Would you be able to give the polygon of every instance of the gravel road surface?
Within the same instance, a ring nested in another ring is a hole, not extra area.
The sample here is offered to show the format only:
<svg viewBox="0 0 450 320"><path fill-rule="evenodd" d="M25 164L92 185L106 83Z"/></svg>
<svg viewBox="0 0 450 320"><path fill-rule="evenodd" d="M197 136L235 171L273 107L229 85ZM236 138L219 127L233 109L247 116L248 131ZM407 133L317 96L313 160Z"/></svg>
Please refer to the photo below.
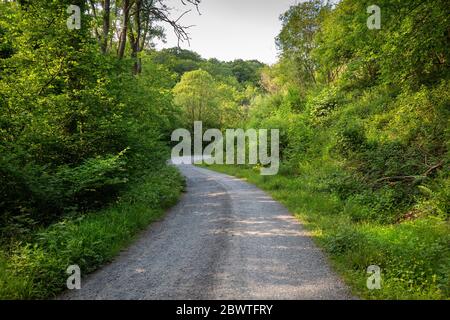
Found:
<svg viewBox="0 0 450 320"><path fill-rule="evenodd" d="M151 225L134 244L125 250L111 263L83 279L81 290L68 291L58 298L63 299L351 299L348 289L331 270L323 254L314 244L301 224L281 205L264 192L240 179L189 165L179 165L180 169L187 179L187 191L176 206L169 210L162 220Z"/></svg>

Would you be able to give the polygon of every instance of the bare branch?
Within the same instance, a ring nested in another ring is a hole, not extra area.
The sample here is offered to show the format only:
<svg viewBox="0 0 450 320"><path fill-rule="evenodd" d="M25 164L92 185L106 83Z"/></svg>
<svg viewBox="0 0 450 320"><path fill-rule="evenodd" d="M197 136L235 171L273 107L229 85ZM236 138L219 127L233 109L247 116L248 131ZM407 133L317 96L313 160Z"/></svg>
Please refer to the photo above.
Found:
<svg viewBox="0 0 450 320"><path fill-rule="evenodd" d="M444 163L444 161L440 161L438 164L434 165L427 169L427 171L420 175L414 176L398 176L384 177L379 179L375 181L376 183L381 182L388 181L392 182L393 181L412 180L427 178L432 172L442 167Z"/></svg>

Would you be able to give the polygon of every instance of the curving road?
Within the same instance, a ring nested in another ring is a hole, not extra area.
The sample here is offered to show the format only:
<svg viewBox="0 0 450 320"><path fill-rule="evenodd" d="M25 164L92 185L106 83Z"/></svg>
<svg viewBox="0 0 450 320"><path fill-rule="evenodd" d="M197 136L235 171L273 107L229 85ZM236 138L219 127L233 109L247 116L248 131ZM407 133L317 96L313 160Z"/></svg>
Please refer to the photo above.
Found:
<svg viewBox="0 0 450 320"><path fill-rule="evenodd" d="M170 210L162 221L152 224L133 245L119 255L113 262L82 280L82 289L64 293L60 299L347 299L351 298L348 290L339 278L331 271L323 254L313 243L308 234L284 207L258 188L236 178L189 165L179 165L180 169L187 178L187 191L178 204Z"/></svg>

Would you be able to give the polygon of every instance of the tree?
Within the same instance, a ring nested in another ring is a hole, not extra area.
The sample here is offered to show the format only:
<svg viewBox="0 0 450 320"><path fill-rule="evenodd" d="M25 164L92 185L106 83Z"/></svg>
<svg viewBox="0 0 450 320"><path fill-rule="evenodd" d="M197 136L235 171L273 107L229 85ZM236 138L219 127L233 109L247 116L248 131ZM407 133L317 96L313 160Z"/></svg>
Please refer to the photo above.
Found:
<svg viewBox="0 0 450 320"><path fill-rule="evenodd" d="M329 7L324 5L322 0L310 0L290 7L290 9L280 17L282 24L282 29L276 40L277 45L281 52L282 59L294 62L296 82L301 86L305 87L316 82L316 64L311 55L311 53L315 46L314 38L319 29L322 17L322 12Z"/></svg>
<svg viewBox="0 0 450 320"><path fill-rule="evenodd" d="M143 73L136 78L129 71L130 61L126 59L120 60L110 54L104 54L103 42L99 43L92 26L91 8L85 0L35 0L30 6L28 2L0 2L0 143L0 238L6 234L10 236L32 227L57 221L63 214L80 212L100 206L112 199L135 174L159 163L165 163L166 149L164 138L169 136L178 118L177 112L173 105L170 90L173 84L170 73L148 61L143 66ZM72 3L81 8L81 30L67 30L67 8Z"/></svg>
<svg viewBox="0 0 450 320"><path fill-rule="evenodd" d="M195 70L184 74L179 82L173 90L175 103L182 108L191 125L195 121L204 121L204 127L211 127L215 128L219 124L220 118L219 111L217 108L217 97L218 93L217 89L217 85L212 76L207 72L203 70Z"/></svg>
<svg viewBox="0 0 450 320"><path fill-rule="evenodd" d="M89 0L90 8L90 13L94 18L95 24L94 31L102 53L106 54L113 45L116 45L116 52L119 59L123 59L127 52L127 48L129 48L130 56L134 62L133 67L133 74L139 74L142 70L140 54L145 48L151 48L151 42L154 37L163 37L164 33L163 29L154 23L161 22L168 24L174 31L180 42L185 41L189 41L188 26L183 26L180 22L182 17L192 10L187 10L177 18L171 17L171 8L167 5L165 0L119 0L112 2L109 0ZM193 5L197 10L201 0L179 0L185 5Z"/></svg>
<svg viewBox="0 0 450 320"><path fill-rule="evenodd" d="M437 80L447 76L449 69L450 41L448 1L440 0L431 2L419 1L384 0L376 3L382 9L381 30L369 30L366 25L367 17L367 7L372 3L368 1L345 0L340 2L332 12L327 13L324 17L322 25L316 36L316 44L312 54L319 67L320 72L329 82L341 79L346 82L363 86L369 84L374 86L378 82L387 82L391 84L413 86L417 89L422 84L432 84Z"/></svg>
<svg viewBox="0 0 450 320"><path fill-rule="evenodd" d="M260 76L260 72L264 65L264 64L256 60L247 61L241 60L243 59L239 59L229 63L231 66L231 71L234 77L237 79L239 83L244 84L252 83L255 85L259 85Z"/></svg>

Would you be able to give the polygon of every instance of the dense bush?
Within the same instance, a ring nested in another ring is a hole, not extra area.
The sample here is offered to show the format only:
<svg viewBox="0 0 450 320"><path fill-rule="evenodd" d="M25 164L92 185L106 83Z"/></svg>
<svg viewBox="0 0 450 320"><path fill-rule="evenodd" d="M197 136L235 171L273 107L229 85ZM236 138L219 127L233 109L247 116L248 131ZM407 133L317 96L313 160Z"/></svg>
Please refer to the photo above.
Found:
<svg viewBox="0 0 450 320"><path fill-rule="evenodd" d="M28 241L16 242L7 250L0 250L0 299L24 299L53 297L64 289L67 277L66 268L70 265L76 264L80 266L82 274L85 275L111 260L125 245L129 244L137 232L147 227L149 223L158 219L162 214L164 209L176 202L182 189L182 178L176 168L163 166L152 172L145 172L140 180L133 184L128 189L113 206L102 210L64 219L46 228L41 228L30 234Z"/></svg>
<svg viewBox="0 0 450 320"><path fill-rule="evenodd" d="M116 197L128 183L145 170L163 164L168 154L166 142L172 130L179 122L179 113L172 103L170 89L173 85L173 76L164 69L143 57L144 63L142 74L134 77L130 72L133 62L127 59L118 60L112 56L102 54L89 29L90 16L85 15L82 30L70 31L66 28L66 1L39 1L33 6L27 6L14 2L1 2L0 7L0 35L1 39L0 72L0 189L0 237L2 241L21 236L40 225L47 225L60 219L66 215L85 212L103 206Z"/></svg>
<svg viewBox="0 0 450 320"><path fill-rule="evenodd" d="M339 94L337 88L326 88L316 95L312 95L307 103L307 107L314 122L319 123L325 121L324 117L325 119L329 115L342 104L342 98L338 96Z"/></svg>
<svg viewBox="0 0 450 320"><path fill-rule="evenodd" d="M263 72L263 84L267 93L253 100L250 108L248 125L257 128L279 128L282 161L278 177L256 178L253 171L242 168L235 169L235 173L244 175L282 200L317 231L317 236L345 274L363 296L374 298L441 298L449 295L449 236L448 223L450 203L449 191L450 127L449 19L445 1L418 2L411 11L411 3L403 1L381 1L383 27L379 30L368 30L366 26L368 1L342 0L335 7L314 0L292 6L282 18L283 29L278 39L281 52L281 61ZM379 292L365 292L365 269L372 264L379 264L385 271L385 289Z"/></svg>

